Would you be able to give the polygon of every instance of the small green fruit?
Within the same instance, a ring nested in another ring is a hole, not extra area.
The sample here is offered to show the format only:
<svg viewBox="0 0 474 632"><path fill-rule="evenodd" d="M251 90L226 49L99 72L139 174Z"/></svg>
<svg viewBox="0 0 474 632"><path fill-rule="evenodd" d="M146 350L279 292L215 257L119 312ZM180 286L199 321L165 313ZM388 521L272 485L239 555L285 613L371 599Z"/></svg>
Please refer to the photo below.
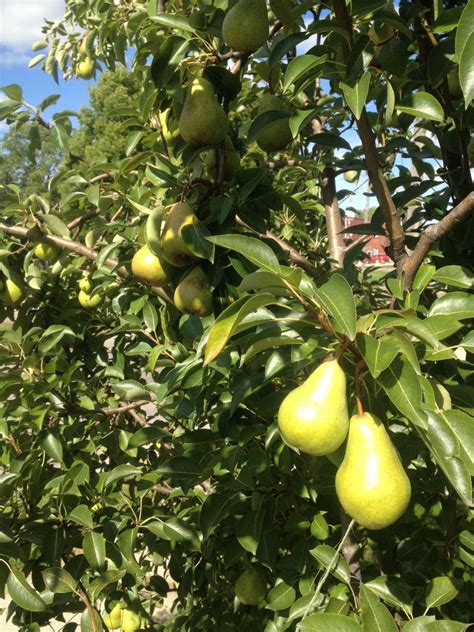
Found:
<svg viewBox="0 0 474 632"><path fill-rule="evenodd" d="M19 282L17 282L7 277L4 282L4 286L0 294L0 300L9 305L16 305L22 300L23 294L23 290Z"/></svg>
<svg viewBox="0 0 474 632"><path fill-rule="evenodd" d="M225 41L231 49L236 51L251 52L255 51L265 44L269 35L269 26L266 3L265 0L239 0L227 13L224 19L222 27L222 34Z"/></svg>
<svg viewBox="0 0 474 632"><path fill-rule="evenodd" d="M162 286L166 284L168 279L165 262L159 257L152 253L147 245L144 245L136 252L132 260L131 266L133 274L138 278L153 285Z"/></svg>
<svg viewBox="0 0 474 632"><path fill-rule="evenodd" d="M215 96L213 85L202 76L193 80L188 88L184 104L179 121L179 131L183 139L190 144L216 145L223 140L227 131L228 125L227 115Z"/></svg>
<svg viewBox="0 0 474 632"><path fill-rule="evenodd" d="M261 149L269 153L285 149L292 140L292 136L289 124L289 118L283 118L274 121L263 128L256 136L256 142ZM274 95L267 94L262 97L260 105L258 109L258 115L268 111L280 111L287 112L289 108L280 98Z"/></svg>
<svg viewBox="0 0 474 632"><path fill-rule="evenodd" d="M255 568L247 569L240 575L235 584L235 594L241 603L247 605L256 605L265 598L266 592L266 585L264 576L262 572Z"/></svg>
<svg viewBox="0 0 474 632"><path fill-rule="evenodd" d="M162 133L165 140L168 145L172 145L178 139L180 135L178 123L171 115L171 108L169 108L159 113L159 120L161 128Z"/></svg>
<svg viewBox="0 0 474 632"><path fill-rule="evenodd" d="M354 170L350 170L345 172L344 173L344 179L349 183L354 183L358 180L359 176L358 172Z"/></svg>
<svg viewBox="0 0 474 632"><path fill-rule="evenodd" d="M94 70L94 61L90 57L86 57L86 58L79 62L76 67L76 76L83 79L88 80L93 76Z"/></svg>
<svg viewBox="0 0 474 632"><path fill-rule="evenodd" d="M36 257L42 261L46 261L53 262L59 257L60 251L58 247L53 244L46 243L44 242L40 242L35 246L34 253Z"/></svg>
<svg viewBox="0 0 474 632"><path fill-rule="evenodd" d="M92 309L98 306L102 301L102 295L98 294L91 295L81 290L78 295L78 299L81 306L86 309Z"/></svg>
<svg viewBox="0 0 474 632"><path fill-rule="evenodd" d="M181 312L202 317L209 315L212 311L213 306L209 283L205 274L201 267L196 267L179 283L174 293L174 302L176 306Z"/></svg>

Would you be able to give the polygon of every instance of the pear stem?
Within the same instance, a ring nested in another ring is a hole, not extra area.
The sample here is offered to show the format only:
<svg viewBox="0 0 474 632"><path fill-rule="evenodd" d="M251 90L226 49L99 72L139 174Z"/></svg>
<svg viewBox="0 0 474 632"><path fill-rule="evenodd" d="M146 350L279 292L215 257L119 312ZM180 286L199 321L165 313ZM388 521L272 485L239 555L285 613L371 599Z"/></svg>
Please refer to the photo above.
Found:
<svg viewBox="0 0 474 632"><path fill-rule="evenodd" d="M338 558L346 540L355 524L355 520L352 519L347 528L336 550L323 575L319 581L314 594L307 606L302 617L303 621L316 602L325 583L331 572L337 564ZM300 630L300 623L297 627L297 632Z"/></svg>
<svg viewBox="0 0 474 632"><path fill-rule="evenodd" d="M363 361L356 363L355 368L354 379L355 395L357 410L359 416L364 415L364 409L362 403L361 397L360 380L360 375L364 367L364 362Z"/></svg>
<svg viewBox="0 0 474 632"><path fill-rule="evenodd" d="M337 353L336 354L336 359L338 362L341 357L342 357L349 347L351 343L351 341L346 337L344 341L342 343Z"/></svg>

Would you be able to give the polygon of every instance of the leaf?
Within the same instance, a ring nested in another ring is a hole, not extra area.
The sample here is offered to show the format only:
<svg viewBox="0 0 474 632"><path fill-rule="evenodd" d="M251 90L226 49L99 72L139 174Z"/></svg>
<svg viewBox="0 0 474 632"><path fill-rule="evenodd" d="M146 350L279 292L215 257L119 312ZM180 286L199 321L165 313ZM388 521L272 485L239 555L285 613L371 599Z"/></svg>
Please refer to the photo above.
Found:
<svg viewBox="0 0 474 632"><path fill-rule="evenodd" d="M126 573L125 569L120 570L105 571L98 577L91 582L89 588L91 595L92 600L94 601L99 598L104 589L111 584L117 583Z"/></svg>
<svg viewBox="0 0 474 632"><path fill-rule="evenodd" d="M427 628L427 624L435 621L435 616L422 616L411 620L405 623L402 628L403 632L426 632Z"/></svg>
<svg viewBox="0 0 474 632"><path fill-rule="evenodd" d="M141 140L145 133L141 130L133 130L126 136L124 144L124 150L126 156L130 156Z"/></svg>
<svg viewBox="0 0 474 632"><path fill-rule="evenodd" d="M210 233L205 224L199 221L185 226L181 230L181 234L186 245L193 254L198 257L207 259L213 262L215 249L213 244L208 240Z"/></svg>
<svg viewBox="0 0 474 632"><path fill-rule="evenodd" d="M47 589L54 593L61 593L67 594L75 591L77 584L77 580L72 577L66 570L58 567L52 567L41 572Z"/></svg>
<svg viewBox="0 0 474 632"><path fill-rule="evenodd" d="M275 298L273 294L269 293L243 296L235 302L230 305L220 314L211 328L205 349L204 367L216 358L221 352L241 321L249 314L253 312L257 309L275 302Z"/></svg>
<svg viewBox="0 0 474 632"><path fill-rule="evenodd" d="M399 353L397 346L391 340L383 338L375 338L369 335L363 334L358 334L356 339L357 345L361 352L366 362L372 377L377 378L392 362Z"/></svg>
<svg viewBox="0 0 474 632"><path fill-rule="evenodd" d="M288 88L291 85L308 73L311 70L325 62L328 56L324 55L319 57L312 55L300 55L291 60L285 72L283 83L283 92L285 92Z"/></svg>
<svg viewBox="0 0 474 632"><path fill-rule="evenodd" d="M362 621L363 627L365 632L398 632L398 627L393 618L388 610L371 591L361 584L360 589L360 600Z"/></svg>
<svg viewBox="0 0 474 632"><path fill-rule="evenodd" d="M42 223L55 235L61 237L70 238L70 232L68 228L64 222L58 217L50 213L46 213L41 216Z"/></svg>
<svg viewBox="0 0 474 632"><path fill-rule="evenodd" d="M63 450L62 445L58 438L52 433L48 433L41 441L41 446L45 452L48 457L60 463L63 461Z"/></svg>
<svg viewBox="0 0 474 632"><path fill-rule="evenodd" d="M468 628L468 624L460 622L449 620L439 620L427 624L423 631L424 632L464 632Z"/></svg>
<svg viewBox="0 0 474 632"><path fill-rule="evenodd" d="M206 498L201 508L200 520L200 524L204 537L207 538L221 522L225 518L241 503L241 493L213 493Z"/></svg>
<svg viewBox="0 0 474 632"><path fill-rule="evenodd" d="M277 62L281 60L288 52L300 43L309 37L309 33L293 33L279 40L278 40L272 48L268 62L270 68Z"/></svg>
<svg viewBox="0 0 474 632"><path fill-rule="evenodd" d="M198 551L200 550L200 541L197 532L187 523L179 518L173 517L166 521L163 526L163 533L165 537L171 541L184 542L188 544L191 550Z"/></svg>
<svg viewBox="0 0 474 632"><path fill-rule="evenodd" d="M280 267L277 257L271 248L257 238L234 234L229 235L221 235L209 237L206 239L217 245L237 252L249 260L260 268L274 273L278 275L280 271Z"/></svg>
<svg viewBox="0 0 474 632"><path fill-rule="evenodd" d="M69 514L68 519L72 521L92 529L93 527L93 519L92 514L89 508L85 505L81 504L74 508Z"/></svg>
<svg viewBox="0 0 474 632"><path fill-rule="evenodd" d="M259 544L260 540L265 513L261 508L250 512L244 515L239 522L236 531L237 538L242 547L247 551L255 555Z"/></svg>
<svg viewBox="0 0 474 632"><path fill-rule="evenodd" d="M311 136L311 140L315 142L316 144L324 146L340 148L344 149L351 150L351 146L348 141L341 137L335 134L328 132L322 132Z"/></svg>
<svg viewBox="0 0 474 632"><path fill-rule="evenodd" d="M474 318L474 295L461 292L450 292L439 298L433 303L427 315L430 316L444 314L448 315L453 318L459 320Z"/></svg>
<svg viewBox="0 0 474 632"><path fill-rule="evenodd" d="M37 55L30 60L28 64L28 68L32 68L46 58L46 55L41 53Z"/></svg>
<svg viewBox="0 0 474 632"><path fill-rule="evenodd" d="M40 595L27 581L23 572L11 570L7 580L7 587L11 600L23 609L30 612L45 612L47 608L46 604L43 600Z"/></svg>
<svg viewBox="0 0 474 632"><path fill-rule="evenodd" d="M472 417L463 411L455 409L440 411L439 414L444 420L451 430L459 445L463 459L472 468L474 461L474 422ZM474 335L474 330L469 333Z"/></svg>
<svg viewBox="0 0 474 632"><path fill-rule="evenodd" d="M17 84L10 84L0 88L0 91L4 93L8 98L14 101L22 102L23 98L23 95L21 86Z"/></svg>
<svg viewBox="0 0 474 632"><path fill-rule="evenodd" d="M96 609L91 606L90 609L86 608L82 613L80 621L80 632L103 632L102 620L99 614Z"/></svg>
<svg viewBox="0 0 474 632"><path fill-rule="evenodd" d="M69 136L65 127L60 123L56 122L51 125L50 132L51 139L54 144L60 151L64 152L68 152L69 140Z"/></svg>
<svg viewBox="0 0 474 632"><path fill-rule="evenodd" d="M333 274L327 283L317 289L316 295L323 308L334 320L339 329L348 336L349 340L354 340L356 333L356 312L353 294L351 289L345 278L338 274Z"/></svg>
<svg viewBox="0 0 474 632"><path fill-rule="evenodd" d="M162 428L158 426L149 426L140 429L133 434L130 438L128 442L127 448L137 448L150 443L154 443L167 436L170 434Z"/></svg>
<svg viewBox="0 0 474 632"><path fill-rule="evenodd" d="M457 59L460 60L464 50L474 30L474 0L469 0L463 10L458 24L455 39L455 51Z"/></svg>
<svg viewBox="0 0 474 632"><path fill-rule="evenodd" d="M161 476L178 480L186 480L196 478L204 478L206 474L198 460L194 458L182 456L184 457L173 457L156 467L154 471Z"/></svg>
<svg viewBox="0 0 474 632"><path fill-rule="evenodd" d="M104 567L106 555L106 543L103 535L97 532L91 531L83 536L82 547L87 561L94 570L100 570Z"/></svg>
<svg viewBox="0 0 474 632"><path fill-rule="evenodd" d="M399 578L395 576L384 575L365 583L365 587L373 592L387 604L400 608L407 613L411 613L412 609L412 601L408 592L409 586Z"/></svg>
<svg viewBox="0 0 474 632"><path fill-rule="evenodd" d="M474 275L470 270L462 266L456 265L449 265L441 268L436 271L432 279L435 280L442 284L450 286L459 287L465 289L471 289L474 285Z"/></svg>
<svg viewBox="0 0 474 632"><path fill-rule="evenodd" d="M407 95L401 102L396 105L397 110L411 115L415 117L423 118L440 122L444 122L444 112L442 107L435 97L428 93L422 91Z"/></svg>
<svg viewBox="0 0 474 632"><path fill-rule="evenodd" d="M192 33L195 33L195 29L190 25L188 20L186 17L176 14L167 14L163 13L151 17L152 21L169 28Z"/></svg>
<svg viewBox="0 0 474 632"><path fill-rule="evenodd" d="M336 552L331 546L325 544L321 544L310 550L310 554L318 561L322 568L327 569L332 565L331 573L338 579L347 584L350 582L350 570L347 562L341 555L336 556ZM335 556L337 560L333 561Z"/></svg>
<svg viewBox="0 0 474 632"><path fill-rule="evenodd" d="M238 76L221 66L211 65L204 68L203 76L210 81L214 86L218 95L222 95L226 99L230 101L236 98L242 88L241 82Z"/></svg>
<svg viewBox="0 0 474 632"><path fill-rule="evenodd" d="M439 576L432 579L428 584L426 591L426 602L427 608L439 607L449 602L456 597L459 592L459 585L453 581L449 576Z"/></svg>
<svg viewBox="0 0 474 632"><path fill-rule="evenodd" d="M411 364L401 355L384 371L379 375L379 380L383 387L389 398L398 410L417 426L426 427L426 422L421 412L422 402L422 397L421 386L416 372Z"/></svg>
<svg viewBox="0 0 474 632"><path fill-rule="evenodd" d="M298 632L362 632L363 629L360 624L353 619L349 617L341 615L329 613L315 613L302 620L298 627Z"/></svg>
<svg viewBox="0 0 474 632"><path fill-rule="evenodd" d="M340 87L343 93L348 106L354 115L356 119L360 119L368 95L370 84L370 72L365 72L359 80L353 85L347 84L349 83L340 82Z"/></svg>
<svg viewBox="0 0 474 632"><path fill-rule="evenodd" d="M295 600L296 596L296 592L294 588L283 581L281 581L269 592L266 598L267 607L275 611L285 610L291 606Z"/></svg>
<svg viewBox="0 0 474 632"><path fill-rule="evenodd" d="M103 489L107 488L110 485L116 481L124 478L135 477L142 473L141 467L134 466L126 464L122 464L117 466L108 472L103 479Z"/></svg>

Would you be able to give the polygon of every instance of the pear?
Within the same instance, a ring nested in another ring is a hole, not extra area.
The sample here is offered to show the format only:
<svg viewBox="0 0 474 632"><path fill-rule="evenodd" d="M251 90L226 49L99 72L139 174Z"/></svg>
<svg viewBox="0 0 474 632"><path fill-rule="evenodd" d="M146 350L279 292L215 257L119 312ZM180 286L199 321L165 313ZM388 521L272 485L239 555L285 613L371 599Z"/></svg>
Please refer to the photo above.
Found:
<svg viewBox="0 0 474 632"><path fill-rule="evenodd" d="M121 632L137 632L142 626L142 619L139 614L131 610L127 609L123 609L122 612Z"/></svg>
<svg viewBox="0 0 474 632"><path fill-rule="evenodd" d="M94 72L94 61L90 57L86 57L86 58L79 62L76 67L76 76L83 79L87 80L91 78Z"/></svg>
<svg viewBox="0 0 474 632"><path fill-rule="evenodd" d="M263 128L256 136L256 142L261 149L269 153L285 149L288 144L292 141L292 136L288 118L283 118L275 121ZM285 103L278 97L274 95L266 94L262 98L258 111L259 114L269 111L288 111L289 109Z"/></svg>
<svg viewBox="0 0 474 632"><path fill-rule="evenodd" d="M229 181L233 179L235 173L240 165L240 157L233 144L229 136L225 136L224 142L223 177L224 181ZM207 151L205 157L205 164L207 173L209 177L215 180L218 176L219 167L218 160L218 150L213 148Z"/></svg>
<svg viewBox="0 0 474 632"><path fill-rule="evenodd" d="M0 293L0 300L7 304L11 305L15 305L19 303L23 297L23 289L20 282L14 280L10 278L6 278L3 284L3 288Z"/></svg>
<svg viewBox="0 0 474 632"><path fill-rule="evenodd" d="M53 262L59 257L60 253L60 248L53 244L46 243L40 242L35 246L34 253L36 257L42 261L48 261Z"/></svg>
<svg viewBox="0 0 474 632"><path fill-rule="evenodd" d="M266 587L265 578L262 572L256 568L252 567L241 574L235 583L235 593L240 602L245 605L257 605L266 596Z"/></svg>
<svg viewBox="0 0 474 632"><path fill-rule="evenodd" d="M381 421L369 413L364 413L351 418L345 457L336 475L336 491L340 502L345 511L362 526L375 530L384 528L395 522L405 511L410 501L411 491L410 482L404 470L397 453Z"/></svg>
<svg viewBox="0 0 474 632"><path fill-rule="evenodd" d="M116 629L121 627L122 621L122 612L123 608L120 602L117 602L113 607L111 611L104 616L104 621L107 627L111 629Z"/></svg>
<svg viewBox="0 0 474 632"><path fill-rule="evenodd" d="M344 178L346 182L350 183L354 183L358 181L359 176L359 172L355 170L344 171Z"/></svg>
<svg viewBox="0 0 474 632"><path fill-rule="evenodd" d="M181 232L183 227L192 224L196 225L199 221L188 203L176 203L171 208L167 216L163 229L161 240L161 246L164 259L172 265L178 267L186 266L197 259L188 248L183 239Z"/></svg>
<svg viewBox="0 0 474 632"><path fill-rule="evenodd" d="M249 52L255 51L265 44L269 35L269 26L266 3L265 0L239 0L228 12L224 19L222 27L222 34L225 41L229 47L236 51Z"/></svg>
<svg viewBox="0 0 474 632"><path fill-rule="evenodd" d="M79 302L82 307L86 309L92 309L98 306L102 301L102 296L99 294L90 295L90 294L82 290L79 291L78 298Z"/></svg>
<svg viewBox="0 0 474 632"><path fill-rule="evenodd" d="M188 88L184 104L179 121L179 131L183 139L190 144L207 144L212 145L217 144L223 140L226 134L228 126L227 114L217 100L214 91L213 85L202 76L193 80Z"/></svg>
<svg viewBox="0 0 474 632"><path fill-rule="evenodd" d="M160 113L159 114L159 119L162 133L165 140L168 145L172 145L179 137L178 123L172 116L171 112L171 108L167 108L167 109Z"/></svg>
<svg viewBox="0 0 474 632"><path fill-rule="evenodd" d="M166 284L168 280L167 269L166 263L152 252L147 245L143 245L134 255L131 263L132 273L138 278L144 281L157 286L161 286Z"/></svg>
<svg viewBox="0 0 474 632"><path fill-rule="evenodd" d="M346 383L345 374L335 359L321 363L303 384L292 391L286 396L281 405L278 414L278 424L284 440L291 446L311 455L320 456L332 453L343 443L348 431L348 415L346 395Z"/></svg>
<svg viewBox="0 0 474 632"><path fill-rule="evenodd" d="M92 284L88 275L82 275L84 276L80 279L78 283L79 289L87 293L90 293L92 289Z"/></svg>
<svg viewBox="0 0 474 632"><path fill-rule="evenodd" d="M209 283L207 277L201 267L196 267L179 283L174 293L174 302L176 306L181 312L202 317L209 315L212 311L213 306Z"/></svg>

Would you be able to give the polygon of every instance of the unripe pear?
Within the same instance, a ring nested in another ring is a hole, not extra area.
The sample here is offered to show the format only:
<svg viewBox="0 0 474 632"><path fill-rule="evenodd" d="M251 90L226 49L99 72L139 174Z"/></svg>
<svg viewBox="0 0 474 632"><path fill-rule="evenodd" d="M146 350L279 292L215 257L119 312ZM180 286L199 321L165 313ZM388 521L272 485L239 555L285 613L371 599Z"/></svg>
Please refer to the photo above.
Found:
<svg viewBox="0 0 474 632"><path fill-rule="evenodd" d="M349 183L353 183L357 181L359 177L359 173L355 170L344 171L344 179Z"/></svg>
<svg viewBox="0 0 474 632"><path fill-rule="evenodd" d="M343 371L336 360L330 360L319 365L303 384L292 391L286 396L281 405L278 414L278 423L280 431L285 441L291 446L311 455L320 456L332 453L343 443L348 431L348 415L346 393L346 379Z"/></svg>
<svg viewBox="0 0 474 632"><path fill-rule="evenodd" d="M380 420L368 413L355 415L351 418L345 456L336 476L336 491L340 502L345 511L362 526L374 530L385 528L398 520L405 511L409 503L411 494L411 485L389 436Z"/></svg>
<svg viewBox="0 0 474 632"><path fill-rule="evenodd" d="M199 221L188 203L176 203L171 208L166 218L161 238L161 246L164 259L173 266L180 267L186 266L196 260L196 258L186 245L182 236L182 229L186 226L195 224Z"/></svg>
<svg viewBox="0 0 474 632"><path fill-rule="evenodd" d="M136 252L132 259L131 265L132 273L138 278L153 285L162 286L166 284L168 280L166 263L152 252L147 245L144 245Z"/></svg>
<svg viewBox="0 0 474 632"><path fill-rule="evenodd" d="M272 122L261 130L256 137L256 142L261 149L269 153L285 149L292 140L292 136L288 118L282 118ZM289 111L288 106L278 97L274 95L265 94L262 99L258 109L258 115L268 111Z"/></svg>
<svg viewBox="0 0 474 632"><path fill-rule="evenodd" d="M160 113L159 114L159 120L161 128L161 131L165 140L168 145L171 145L179 138L180 134L179 130L178 123L171 115L171 108L167 108L167 109Z"/></svg>
<svg viewBox="0 0 474 632"><path fill-rule="evenodd" d="M78 283L79 289L85 292L86 293L90 293L92 289L92 284L88 276L83 276L79 281Z"/></svg>
<svg viewBox="0 0 474 632"><path fill-rule="evenodd" d="M104 621L107 627L113 630L121 627L122 623L122 605L118 601L114 606L110 612L104 616Z"/></svg>
<svg viewBox="0 0 474 632"><path fill-rule="evenodd" d="M90 57L86 57L86 58L79 62L76 67L76 76L83 79L88 80L93 76L94 70L94 61Z"/></svg>
<svg viewBox="0 0 474 632"><path fill-rule="evenodd" d="M223 181L229 181L233 179L235 173L240 165L240 157L233 144L229 136L226 136L224 140L224 149L220 151L224 151L223 168ZM217 179L219 170L218 157L218 150L213 148L206 152L205 159L206 170L209 177L213 179Z"/></svg>
<svg viewBox="0 0 474 632"><path fill-rule="evenodd" d="M102 296L99 294L90 295L90 294L82 290L79 291L78 298L79 302L82 307L86 309L92 309L98 306L102 301Z"/></svg>
<svg viewBox="0 0 474 632"><path fill-rule="evenodd" d="M222 27L222 34L225 41L232 50L245 52L252 52L257 50L266 43L269 35L269 26L266 3L265 0L239 0L227 13L224 19Z"/></svg>
<svg viewBox="0 0 474 632"><path fill-rule="evenodd" d="M183 139L190 144L207 144L212 145L217 144L224 139L228 126L227 114L217 100L214 91L213 85L202 76L193 80L188 88L184 104L179 121L179 131Z"/></svg>
<svg viewBox="0 0 474 632"><path fill-rule="evenodd" d="M3 288L0 293L0 300L9 305L16 305L22 300L23 296L23 291L22 287L20 283L10 278L6 278L4 281Z"/></svg>
<svg viewBox="0 0 474 632"><path fill-rule="evenodd" d="M235 583L235 593L240 602L245 605L256 605L265 598L266 592L266 585L263 573L256 568L250 568L241 574Z"/></svg>
<svg viewBox="0 0 474 632"><path fill-rule="evenodd" d="M140 629L141 625L141 618L139 614L131 610L127 609L122 609L122 615L121 632L136 632Z"/></svg>
<svg viewBox="0 0 474 632"><path fill-rule="evenodd" d="M174 293L174 302L176 306L181 312L202 317L209 315L212 311L213 306L209 283L204 271L199 267L195 267L179 284Z"/></svg>
<svg viewBox="0 0 474 632"><path fill-rule="evenodd" d="M42 261L47 261L54 262L58 258L60 253L60 249L56 245L43 242L40 242L35 246L34 253L36 257Z"/></svg>

